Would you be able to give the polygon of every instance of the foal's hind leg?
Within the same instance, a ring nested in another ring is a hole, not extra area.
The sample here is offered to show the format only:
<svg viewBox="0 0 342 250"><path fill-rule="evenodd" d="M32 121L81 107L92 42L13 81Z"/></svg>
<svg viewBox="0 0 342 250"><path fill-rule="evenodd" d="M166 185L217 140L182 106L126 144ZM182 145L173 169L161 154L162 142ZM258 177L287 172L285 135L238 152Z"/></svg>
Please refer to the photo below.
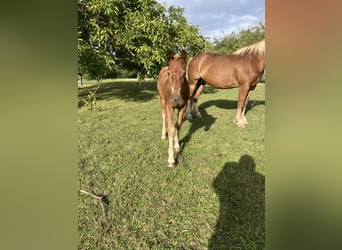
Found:
<svg viewBox="0 0 342 250"><path fill-rule="evenodd" d="M163 107L162 112L162 137L161 135L162 140L165 140L166 138L166 117L165 110Z"/></svg>

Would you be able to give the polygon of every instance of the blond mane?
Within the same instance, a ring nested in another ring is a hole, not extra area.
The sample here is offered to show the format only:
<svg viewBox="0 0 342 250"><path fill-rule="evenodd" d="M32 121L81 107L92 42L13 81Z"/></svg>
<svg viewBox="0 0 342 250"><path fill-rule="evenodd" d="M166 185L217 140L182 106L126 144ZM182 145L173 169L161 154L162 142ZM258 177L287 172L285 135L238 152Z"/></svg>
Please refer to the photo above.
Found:
<svg viewBox="0 0 342 250"><path fill-rule="evenodd" d="M265 54L265 39L256 43L239 49L232 54L238 55L242 55L255 54L262 56Z"/></svg>

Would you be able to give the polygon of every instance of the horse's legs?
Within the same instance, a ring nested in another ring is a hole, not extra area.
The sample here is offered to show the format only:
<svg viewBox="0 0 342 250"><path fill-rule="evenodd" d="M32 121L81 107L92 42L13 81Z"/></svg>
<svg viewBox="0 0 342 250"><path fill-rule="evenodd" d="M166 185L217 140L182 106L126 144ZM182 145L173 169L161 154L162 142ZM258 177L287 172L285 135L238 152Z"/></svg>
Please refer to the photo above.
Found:
<svg viewBox="0 0 342 250"><path fill-rule="evenodd" d="M189 96L190 94L189 99L187 104L186 115L187 119L190 120L192 119L192 113L191 115L192 109L192 104L193 102L191 97L192 97L194 90L196 86L197 81L194 79L190 79L188 80L189 90Z"/></svg>
<svg viewBox="0 0 342 250"><path fill-rule="evenodd" d="M203 79L199 78L200 79L189 79L190 97L188 103L188 107L186 111L186 116L188 120L192 119L192 115L191 112L194 111L196 116L198 117L202 117L201 114L198 109L198 104L197 104L199 96L203 89L205 83Z"/></svg>
<svg viewBox="0 0 342 250"><path fill-rule="evenodd" d="M166 118L165 109L163 106L162 111L162 137L161 135L162 140L165 140L166 138Z"/></svg>
<svg viewBox="0 0 342 250"><path fill-rule="evenodd" d="M173 110L171 107L167 107L166 110L166 114L168 122L168 135L169 139L168 156L168 166L171 167L175 166L174 152L174 148L173 144L175 128L173 124Z"/></svg>
<svg viewBox="0 0 342 250"><path fill-rule="evenodd" d="M187 103L187 106L185 114L188 120L191 120L192 119L191 110L192 102L190 98Z"/></svg>
<svg viewBox="0 0 342 250"><path fill-rule="evenodd" d="M242 119L242 110L246 109L245 108L245 102L249 91L249 87L247 84L245 85L240 86L239 90L238 99L237 109L235 119L234 121L237 126L240 127L244 127L245 125L244 121Z"/></svg>
<svg viewBox="0 0 342 250"><path fill-rule="evenodd" d="M178 152L180 151L179 138L179 132L181 128L183 122L183 118L184 114L187 109L187 106L183 106L178 112L178 116L177 121L175 127L175 144L174 149L175 147L176 152Z"/></svg>
<svg viewBox="0 0 342 250"><path fill-rule="evenodd" d="M247 123L248 125L248 123L247 119L245 115L246 113L246 109L247 105L252 93L255 88L255 86L253 87L251 87L248 92L247 95L246 99L245 100L244 106L242 110L241 117L242 122L246 125Z"/></svg>
<svg viewBox="0 0 342 250"><path fill-rule="evenodd" d="M198 88L195 95L192 99L192 105L191 109L194 110L196 116L198 117L202 117L201 113L199 112L198 105L198 99L200 95L204 88L204 84L201 84Z"/></svg>

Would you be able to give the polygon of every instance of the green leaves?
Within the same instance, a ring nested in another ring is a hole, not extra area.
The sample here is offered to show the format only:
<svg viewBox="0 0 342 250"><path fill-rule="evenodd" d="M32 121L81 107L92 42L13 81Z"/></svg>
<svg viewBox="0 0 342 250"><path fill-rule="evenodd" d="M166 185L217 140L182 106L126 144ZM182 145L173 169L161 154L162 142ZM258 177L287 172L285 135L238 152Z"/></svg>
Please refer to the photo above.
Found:
<svg viewBox="0 0 342 250"><path fill-rule="evenodd" d="M230 54L234 52L238 49L252 44L261 40L265 38L265 28L264 24L260 23L259 25L250 27L241 31L237 33L231 33L230 35L226 36L220 40L215 38L213 47L210 50L211 52L225 54Z"/></svg>
<svg viewBox="0 0 342 250"><path fill-rule="evenodd" d="M199 33L199 29L191 24L188 23L183 15L183 9L172 6L169 9L154 0L83 0L79 0L78 5L79 22L78 29L78 57L80 67L92 77L94 77L94 73L104 75L104 74L115 75L115 71L125 69L129 70L133 69L137 71L151 76L155 76L166 61L166 54L169 49L174 50L175 53L186 47L191 56L202 51L204 47L204 39Z"/></svg>

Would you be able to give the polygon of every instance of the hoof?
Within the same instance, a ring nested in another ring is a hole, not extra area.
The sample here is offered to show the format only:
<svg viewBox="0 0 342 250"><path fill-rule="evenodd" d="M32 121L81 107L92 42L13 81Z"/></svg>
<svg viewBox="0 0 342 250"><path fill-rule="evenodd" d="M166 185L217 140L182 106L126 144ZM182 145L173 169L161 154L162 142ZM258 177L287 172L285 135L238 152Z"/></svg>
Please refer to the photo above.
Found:
<svg viewBox="0 0 342 250"><path fill-rule="evenodd" d="M169 162L166 164L168 165L166 166L171 168L176 166L176 162Z"/></svg>
<svg viewBox="0 0 342 250"><path fill-rule="evenodd" d="M180 147L176 147L174 148L176 152L180 152Z"/></svg>
<svg viewBox="0 0 342 250"><path fill-rule="evenodd" d="M244 128L246 123L245 122L245 121L241 119L239 120L235 119L234 122L234 123L237 127Z"/></svg>
<svg viewBox="0 0 342 250"><path fill-rule="evenodd" d="M165 136L163 136L161 138L163 142L167 137Z"/></svg>
<svg viewBox="0 0 342 250"><path fill-rule="evenodd" d="M237 121L236 126L240 128L244 128L245 126L245 124L240 122L238 122Z"/></svg>
<svg viewBox="0 0 342 250"><path fill-rule="evenodd" d="M188 120L192 120L192 115L191 114L187 114L186 117Z"/></svg>
<svg viewBox="0 0 342 250"><path fill-rule="evenodd" d="M202 118L202 117L201 113L197 112L199 113L196 113L196 117L201 118Z"/></svg>
<svg viewBox="0 0 342 250"><path fill-rule="evenodd" d="M248 122L246 118L242 118L242 121L245 125L249 123Z"/></svg>

